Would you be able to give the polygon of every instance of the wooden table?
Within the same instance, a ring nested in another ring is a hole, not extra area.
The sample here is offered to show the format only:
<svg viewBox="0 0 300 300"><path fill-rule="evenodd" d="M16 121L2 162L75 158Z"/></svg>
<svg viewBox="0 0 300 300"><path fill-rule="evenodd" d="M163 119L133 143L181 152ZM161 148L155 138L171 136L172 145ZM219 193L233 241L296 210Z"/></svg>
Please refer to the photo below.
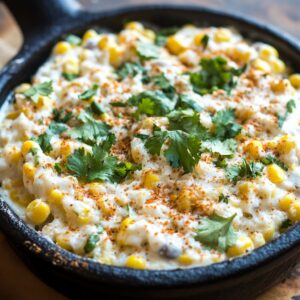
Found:
<svg viewBox="0 0 300 300"><path fill-rule="evenodd" d="M277 26L289 33L300 39L300 19L299 0L197 0L185 0L184 3L198 4L224 10L230 12L237 12ZM3 235L0 234L0 299L24 300L25 299L61 300L65 298L47 286L31 273L9 247ZM7 62L8 59L16 53L22 42L22 38L20 32L17 28L5 9L0 2L0 67ZM300 263L295 269L285 281L274 287L263 295L259 297L259 300L300 300ZM161 1L153 0L99 0L77 0L80 4L93 11L101 11L125 5L132 5L138 3L161 3ZM182 0L173 0L172 3L182 3Z"/></svg>

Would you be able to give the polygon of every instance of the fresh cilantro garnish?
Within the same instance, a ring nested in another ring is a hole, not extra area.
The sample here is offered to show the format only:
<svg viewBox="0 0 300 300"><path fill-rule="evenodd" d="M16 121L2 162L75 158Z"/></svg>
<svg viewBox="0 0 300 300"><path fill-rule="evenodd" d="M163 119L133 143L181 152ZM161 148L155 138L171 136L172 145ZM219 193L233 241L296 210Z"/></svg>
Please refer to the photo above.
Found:
<svg viewBox="0 0 300 300"><path fill-rule="evenodd" d="M135 215L133 214L135 214L133 209L128 203L126 207L126 208L128 216L131 217Z"/></svg>
<svg viewBox="0 0 300 300"><path fill-rule="evenodd" d="M126 178L128 174L135 171L136 170L140 169L140 165L135 165L129 162L122 162L118 164L114 171L115 174L114 179L116 182L120 182L121 181L125 178Z"/></svg>
<svg viewBox="0 0 300 300"><path fill-rule="evenodd" d="M176 109L191 109L197 112L201 112L202 110L201 106L196 102L189 97L190 96L185 95L181 94L183 95L179 95L178 101L176 105Z"/></svg>
<svg viewBox="0 0 300 300"><path fill-rule="evenodd" d="M145 140L149 138L149 135L145 134L138 134L134 135L134 136L142 140Z"/></svg>
<svg viewBox="0 0 300 300"><path fill-rule="evenodd" d="M153 80L154 84L158 86L162 92L166 93L165 94L168 98L172 98L175 96L176 92L176 91L175 87L171 85L170 81L166 78L164 74L161 74L154 77L153 76Z"/></svg>
<svg viewBox="0 0 300 300"><path fill-rule="evenodd" d="M53 109L53 120L58 123L68 123L74 116L72 112L66 112L65 109Z"/></svg>
<svg viewBox="0 0 300 300"><path fill-rule="evenodd" d="M239 180L243 178L256 178L256 177L261 175L264 167L264 165L258 162L248 162L244 159L241 164L236 165L232 165L228 167L227 166L226 173L227 177L231 182L235 183Z"/></svg>
<svg viewBox="0 0 300 300"><path fill-rule="evenodd" d="M219 251L225 252L230 246L234 245L236 238L236 234L232 226L232 222L236 215L236 214L232 215L231 217L227 218L215 214L211 216L200 220L200 223L196 233L195 239L200 242L204 245L210 248L215 249Z"/></svg>
<svg viewBox="0 0 300 300"><path fill-rule="evenodd" d="M155 43L158 46L163 47L166 43L168 36L175 34L178 30L178 27L172 27L168 28L165 28L160 30L156 32Z"/></svg>
<svg viewBox="0 0 300 300"><path fill-rule="evenodd" d="M206 49L208 45L209 40L209 36L206 34L202 37L201 42L201 43L203 47L203 49Z"/></svg>
<svg viewBox="0 0 300 300"><path fill-rule="evenodd" d="M79 75L74 73L64 73L66 72L62 73L62 75L67 81L71 81L77 78L78 78Z"/></svg>
<svg viewBox="0 0 300 300"><path fill-rule="evenodd" d="M129 98L128 103L131 106L137 106L137 109L133 116L138 119L141 114L145 114L149 116L153 116L154 115L159 116L163 116L173 110L176 104L174 100L168 98L163 92L159 91L145 91L138 95L133 96Z"/></svg>
<svg viewBox="0 0 300 300"><path fill-rule="evenodd" d="M79 37L75 35L71 34L69 35L65 38L65 42L66 41L72 45L77 46L77 45L81 45L82 41L80 37Z"/></svg>
<svg viewBox="0 0 300 300"><path fill-rule="evenodd" d="M143 60L149 60L154 59L159 57L159 48L153 44L152 43L138 42L136 48L138 56Z"/></svg>
<svg viewBox="0 0 300 300"><path fill-rule="evenodd" d="M99 235L97 234L93 234L91 235L90 235L85 245L84 249L85 253L91 253L89 252L93 251L100 239Z"/></svg>
<svg viewBox="0 0 300 300"><path fill-rule="evenodd" d="M227 65L227 60L224 58L219 56L211 59L205 58L200 60L201 70L198 72L190 74L190 80L192 85L195 92L201 95L210 94L217 90L221 89L225 90L229 95L231 91L237 84L236 77L241 75L245 71L245 67L240 69L229 68Z"/></svg>
<svg viewBox="0 0 300 300"><path fill-rule="evenodd" d="M287 219L283 221L280 226L279 230L281 233L286 231L291 225L292 227L292 221L289 219Z"/></svg>
<svg viewBox="0 0 300 300"><path fill-rule="evenodd" d="M109 130L110 132L111 127L104 122L99 121L95 120L92 116L85 112L82 112L79 117L79 118L82 123L80 126L73 128L68 132L71 137L75 139L79 140L87 144L92 145L99 142L109 135Z"/></svg>
<svg viewBox="0 0 300 300"><path fill-rule="evenodd" d="M212 153L217 154L221 156L229 156L233 155L237 147L237 145L236 141L232 139L229 139L222 142L218 140L211 140L203 141L201 146L202 150L203 151L207 151Z"/></svg>
<svg viewBox="0 0 300 300"><path fill-rule="evenodd" d="M283 124L286 120L289 114L291 114L296 107L296 103L295 100L292 99L288 101L286 105L286 111L284 115L279 115L278 113L278 124L279 128L282 128Z"/></svg>
<svg viewBox="0 0 300 300"><path fill-rule="evenodd" d="M78 97L80 100L88 100L92 97L95 96L99 86L95 84L92 86L93 87L89 89L80 94Z"/></svg>
<svg viewBox="0 0 300 300"><path fill-rule="evenodd" d="M120 66L116 72L119 80L123 80L127 77L132 77L132 78L138 75L142 75L142 81L143 83L147 83L149 82L149 78L147 74L147 70L139 63L133 63L127 62Z"/></svg>
<svg viewBox="0 0 300 300"><path fill-rule="evenodd" d="M146 141L145 146L151 155L159 155L163 144L167 141L168 145L167 149L164 151L164 155L171 165L176 168L183 167L185 172L191 172L193 168L199 160L200 156L200 143L199 139L180 130L168 131L162 131L158 130Z"/></svg>
<svg viewBox="0 0 300 300"><path fill-rule="evenodd" d="M43 151L43 152L48 153L53 149L51 144L50 142L53 136L58 135L67 130L67 126L63 124L54 122L52 123L51 123L47 130L42 134L38 136L36 140L37 142L40 146Z"/></svg>
<svg viewBox="0 0 300 300"><path fill-rule="evenodd" d="M23 94L27 97L31 99L35 102L37 101L39 96L48 96L53 92L52 81L47 81L49 82L44 82L40 84L37 84L26 90Z"/></svg>
<svg viewBox="0 0 300 300"><path fill-rule="evenodd" d="M92 102L90 107L92 112L96 115L103 115L101 114L105 113L105 111L101 104L98 103L94 101Z"/></svg>
<svg viewBox="0 0 300 300"><path fill-rule="evenodd" d="M54 166L55 169L58 174L61 175L62 173L62 165L59 163L55 163Z"/></svg>
<svg viewBox="0 0 300 300"><path fill-rule="evenodd" d="M224 202L224 203L228 204L229 198L229 196L222 193L219 195L219 197L218 201L220 202Z"/></svg>
<svg viewBox="0 0 300 300"><path fill-rule="evenodd" d="M214 123L215 127L215 133L214 131L215 138L222 140L233 138L240 133L242 128L235 120L235 113L234 109L230 109L226 110L220 111L213 116L212 121Z"/></svg>
<svg viewBox="0 0 300 300"><path fill-rule="evenodd" d="M117 101L113 102L112 102L109 104L113 107L127 107L128 105L128 103Z"/></svg>
<svg viewBox="0 0 300 300"><path fill-rule="evenodd" d="M281 161L275 157L271 155L267 155L267 156L261 159L261 162L265 165L276 164L284 170L287 171L288 169L288 167Z"/></svg>

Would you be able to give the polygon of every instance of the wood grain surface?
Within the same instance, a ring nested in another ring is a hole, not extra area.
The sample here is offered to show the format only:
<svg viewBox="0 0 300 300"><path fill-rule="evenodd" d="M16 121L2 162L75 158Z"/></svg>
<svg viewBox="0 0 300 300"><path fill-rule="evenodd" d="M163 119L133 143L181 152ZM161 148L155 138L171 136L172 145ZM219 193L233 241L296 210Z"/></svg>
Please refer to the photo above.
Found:
<svg viewBox="0 0 300 300"><path fill-rule="evenodd" d="M300 0L185 0L184 3L196 4L223 10L242 14L276 26L299 39L300 39ZM62 300L66 298L47 286L31 273L10 248L4 236L0 233L0 299L7 300L20 300L27 299L34 300L38 299L49 300ZM22 37L20 31L4 6L0 1L0 67L4 65L10 58L16 54L22 43ZM299 263L287 279L262 295L257 299L262 300L300 300L300 265ZM96 11L104 11L109 9L127 5L158 3L162 3L162 1L156 0L80 0L76 1L85 9ZM165 1L163 2L182 3L182 0Z"/></svg>

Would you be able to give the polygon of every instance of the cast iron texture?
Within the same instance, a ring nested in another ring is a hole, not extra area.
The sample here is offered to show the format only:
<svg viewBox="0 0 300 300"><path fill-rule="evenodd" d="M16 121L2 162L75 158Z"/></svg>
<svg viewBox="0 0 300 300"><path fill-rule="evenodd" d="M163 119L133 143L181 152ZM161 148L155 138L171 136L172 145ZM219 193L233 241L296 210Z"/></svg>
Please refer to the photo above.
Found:
<svg viewBox="0 0 300 300"><path fill-rule="evenodd" d="M123 267L115 267L104 265L78 256L59 248L42 237L17 217L0 195L0 227L16 251L34 272L47 283L63 293L75 299L80 298L96 297L99 299L252 299L259 294L284 278L300 257L300 224L296 225L280 237L246 256L208 266L179 270L164 271L146 270L136 270ZM244 18L205 8L190 6L166 5L144 6L117 9L117 10L95 14L73 10L66 6L62 0L48 1L32 0L28 1L8 0L8 4L22 28L25 37L24 44L20 52L3 70L0 75L0 93L1 105L11 98L11 92L15 86L28 79L44 61L50 53L52 46L66 33L82 33L86 29L92 27L104 28L115 31L120 30L124 21L138 20L162 27L193 23L201 25L234 26L249 38L266 42L274 45L296 70L300 70L300 47L292 38L272 28ZM35 11L34 16L41 16L35 20L31 11Z"/></svg>

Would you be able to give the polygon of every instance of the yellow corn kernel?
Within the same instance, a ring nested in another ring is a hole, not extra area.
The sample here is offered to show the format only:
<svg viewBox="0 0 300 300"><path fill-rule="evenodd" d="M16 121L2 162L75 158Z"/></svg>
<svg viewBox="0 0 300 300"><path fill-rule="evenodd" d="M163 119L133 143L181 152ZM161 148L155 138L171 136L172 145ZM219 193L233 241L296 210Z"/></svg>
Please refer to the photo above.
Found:
<svg viewBox="0 0 300 300"><path fill-rule="evenodd" d="M286 66L284 62L282 60L278 59L272 59L269 63L271 66L272 71L275 73L282 73L286 70Z"/></svg>
<svg viewBox="0 0 300 300"><path fill-rule="evenodd" d="M295 140L294 140L288 135L283 135L279 140L277 144L277 151L282 154L287 154L291 152L295 147L296 149L296 144Z"/></svg>
<svg viewBox="0 0 300 300"><path fill-rule="evenodd" d="M136 255L132 255L127 258L125 266L130 268L139 269L144 269L146 265L145 259L141 256Z"/></svg>
<svg viewBox="0 0 300 300"><path fill-rule="evenodd" d="M252 140L254 141L250 141L244 148L244 149L249 155L255 159L258 159L260 157L262 150L263 152L263 147L261 142L256 140Z"/></svg>
<svg viewBox="0 0 300 300"><path fill-rule="evenodd" d="M26 209L26 215L29 220L35 225L39 225L45 222L48 217L50 213L50 208L48 204L39 199L36 199L29 204Z"/></svg>
<svg viewBox="0 0 300 300"><path fill-rule="evenodd" d="M190 255L184 254L180 255L178 258L178 262L183 265L189 265L193 263L193 259Z"/></svg>
<svg viewBox="0 0 300 300"><path fill-rule="evenodd" d="M102 50L106 49L111 43L111 40L109 36L107 35L105 35L101 37L98 43L98 48Z"/></svg>
<svg viewBox="0 0 300 300"><path fill-rule="evenodd" d="M260 58L261 58L268 61L270 58L274 57L278 57L279 55L277 49L270 45L263 45L260 50L259 53Z"/></svg>
<svg viewBox="0 0 300 300"><path fill-rule="evenodd" d="M143 177L143 186L148 189L152 189L155 188L160 179L158 175L155 173L151 171L149 171L145 173Z"/></svg>
<svg viewBox="0 0 300 300"><path fill-rule="evenodd" d="M63 142L61 145L60 149L60 153L62 157L66 157L70 155L72 150L70 144L66 142Z"/></svg>
<svg viewBox="0 0 300 300"><path fill-rule="evenodd" d="M288 212L289 218L294 222L296 222L300 220L300 200L296 200L292 202L290 208Z"/></svg>
<svg viewBox="0 0 300 300"><path fill-rule="evenodd" d="M272 150L276 149L277 145L277 142L275 141L270 140L265 142L264 143L264 150Z"/></svg>
<svg viewBox="0 0 300 300"><path fill-rule="evenodd" d="M23 173L28 179L33 180L36 170L35 166L34 168L30 163L25 163L23 166Z"/></svg>
<svg viewBox="0 0 300 300"><path fill-rule="evenodd" d="M270 181L276 184L278 184L282 183L285 179L286 177L283 169L281 169L278 165L274 164L270 164L272 165L268 165L267 168L268 177Z"/></svg>
<svg viewBox="0 0 300 300"><path fill-rule="evenodd" d="M142 31L144 30L144 28L143 24L140 24L142 23L131 21L133 22L130 22L125 25L125 29L133 30Z"/></svg>
<svg viewBox="0 0 300 300"><path fill-rule="evenodd" d="M169 51L173 54L177 55L184 51L186 48L183 43L179 40L177 36L173 35L174 36L170 36L167 40L166 45Z"/></svg>
<svg viewBox="0 0 300 300"><path fill-rule="evenodd" d="M217 30L214 36L214 40L219 43L222 42L226 42L230 41L232 35L230 30L226 28L221 28Z"/></svg>
<svg viewBox="0 0 300 300"><path fill-rule="evenodd" d="M54 53L58 55L60 54L64 54L70 50L71 49L71 45L67 42L63 41L57 43L54 49Z"/></svg>
<svg viewBox="0 0 300 300"><path fill-rule="evenodd" d="M249 120L254 114L254 111L252 107L242 107L236 110L236 114L237 118L241 119L243 121Z"/></svg>
<svg viewBox="0 0 300 300"><path fill-rule="evenodd" d="M9 112L6 116L6 118L14 120L20 115L20 111L13 111Z"/></svg>
<svg viewBox="0 0 300 300"><path fill-rule="evenodd" d="M245 236L240 236L242 237L239 237L235 245L232 246L228 249L227 254L232 257L234 256L238 256L244 254L248 251L254 248L253 242L252 241L249 237Z"/></svg>
<svg viewBox="0 0 300 300"><path fill-rule="evenodd" d="M66 60L63 66L63 70L65 73L72 74L78 74L79 72L79 64L78 60L73 58L70 58Z"/></svg>
<svg viewBox="0 0 300 300"><path fill-rule="evenodd" d="M237 47L236 47L228 50L228 54L235 60L245 63L249 62L249 61L251 58L251 53L250 49L245 49Z"/></svg>
<svg viewBox="0 0 300 300"><path fill-rule="evenodd" d="M126 246L127 244L126 232L129 226L130 225L134 223L134 220L132 218L128 217L121 222L117 236L117 243L121 246Z"/></svg>
<svg viewBox="0 0 300 300"><path fill-rule="evenodd" d="M129 225L134 223L134 220L132 218L128 217L124 219L121 223L119 229L120 232L122 232L126 231Z"/></svg>
<svg viewBox="0 0 300 300"><path fill-rule="evenodd" d="M298 88L296 89L300 88L300 74L292 74L289 78L289 80L293 87Z"/></svg>
<svg viewBox="0 0 300 300"><path fill-rule="evenodd" d="M251 191L252 189L253 191L253 184L250 182L242 182L244 183L240 183L238 187L239 193L241 197L244 197L248 195Z"/></svg>
<svg viewBox="0 0 300 300"><path fill-rule="evenodd" d="M152 30L146 29L142 31L143 36L144 36L150 40L153 41L155 40L155 36L156 36L154 32Z"/></svg>
<svg viewBox="0 0 300 300"><path fill-rule="evenodd" d="M66 250L71 251L72 249L72 248L67 237L62 234L58 234L55 238L55 241L57 245Z"/></svg>
<svg viewBox="0 0 300 300"><path fill-rule="evenodd" d="M123 59L123 50L119 47L117 45L113 45L108 48L109 56L109 58L110 64L114 66L115 67L117 67L122 63Z"/></svg>
<svg viewBox="0 0 300 300"><path fill-rule="evenodd" d="M89 41L88 40L93 38L97 36L98 35L96 31L94 30L89 30L85 32L85 35L84 33L82 40L83 38L83 42Z"/></svg>
<svg viewBox="0 0 300 300"><path fill-rule="evenodd" d="M194 36L194 44L198 46L200 46L202 44L202 40L205 34L206 33L200 32Z"/></svg>
<svg viewBox="0 0 300 300"><path fill-rule="evenodd" d="M268 242L273 239L274 233L275 233L275 229L274 224L270 224L263 232L263 236L266 242Z"/></svg>
<svg viewBox="0 0 300 300"><path fill-rule="evenodd" d="M280 209L284 211L288 211L290 208L292 204L296 199L294 195L290 193L286 195L279 200L279 205Z"/></svg>
<svg viewBox="0 0 300 300"><path fill-rule="evenodd" d="M105 198L100 196L97 199L97 204L101 210L103 214L107 216L111 216L114 212L114 208L113 204L108 201L105 201Z"/></svg>
<svg viewBox="0 0 300 300"><path fill-rule="evenodd" d="M62 200L64 196L62 192L60 190L56 189L52 189L49 194L49 199L51 202L52 203L59 205L62 203Z"/></svg>
<svg viewBox="0 0 300 300"><path fill-rule="evenodd" d="M22 146L21 151L22 155L24 156L34 148L35 144L36 143L30 140L28 140L24 142Z"/></svg>
<svg viewBox="0 0 300 300"><path fill-rule="evenodd" d="M79 225L83 225L87 224L91 221L91 217L89 208L85 207L82 212L78 215L78 223Z"/></svg>
<svg viewBox="0 0 300 300"><path fill-rule="evenodd" d="M276 93L283 93L286 89L286 84L285 80L276 80L271 83L271 90Z"/></svg>
<svg viewBox="0 0 300 300"><path fill-rule="evenodd" d="M12 149L8 154L9 154L9 158L8 156L10 162L13 164L17 164L19 161L21 157L21 152L16 149Z"/></svg>
<svg viewBox="0 0 300 300"><path fill-rule="evenodd" d="M154 123L154 119L150 117L146 117L148 118L143 119L141 122L140 128L144 129L148 129L152 130Z"/></svg>
<svg viewBox="0 0 300 300"><path fill-rule="evenodd" d="M40 96L39 95L38 100L36 104L36 106L38 109L47 108L51 108L53 104L53 100L50 98L46 96Z"/></svg>
<svg viewBox="0 0 300 300"><path fill-rule="evenodd" d="M192 208L193 204L197 201L197 197L196 194L194 194L192 190L188 188L183 188L179 193L179 194L176 200L177 207L179 211L190 211Z"/></svg>
<svg viewBox="0 0 300 300"><path fill-rule="evenodd" d="M15 93L18 94L22 94L27 90L30 88L31 88L31 84L27 83L22 83L22 84L18 86L15 90Z"/></svg>
<svg viewBox="0 0 300 300"><path fill-rule="evenodd" d="M258 58L259 59L255 59L252 63L252 66L257 70L268 73L269 72L271 71L271 67L270 67L269 63L263 60Z"/></svg>

